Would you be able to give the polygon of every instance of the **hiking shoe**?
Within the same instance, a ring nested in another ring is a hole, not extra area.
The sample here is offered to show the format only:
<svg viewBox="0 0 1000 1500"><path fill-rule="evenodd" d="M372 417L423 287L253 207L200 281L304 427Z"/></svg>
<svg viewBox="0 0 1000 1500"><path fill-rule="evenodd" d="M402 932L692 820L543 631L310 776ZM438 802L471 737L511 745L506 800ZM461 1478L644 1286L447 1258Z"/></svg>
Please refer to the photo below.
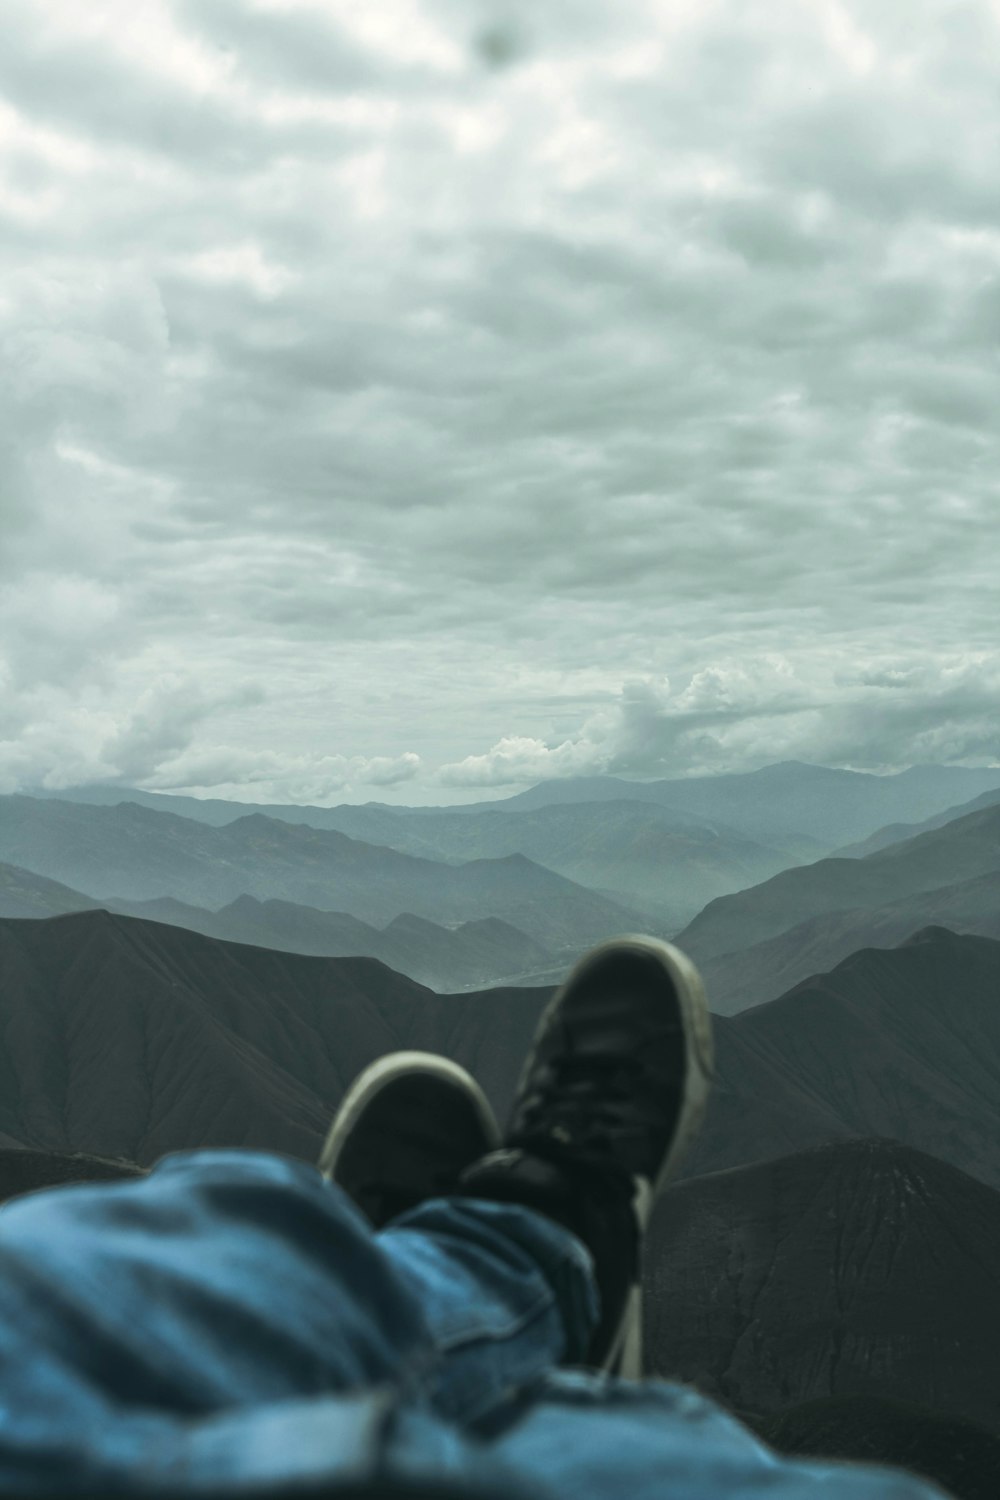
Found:
<svg viewBox="0 0 1000 1500"><path fill-rule="evenodd" d="M602 944L583 957L543 1012L518 1088L503 1148L469 1167L461 1176L459 1191L465 1195L524 1203L570 1228L592 1252L602 1314L588 1353L588 1363L634 1378L641 1377L641 1249L643 1235L657 1197L695 1135L704 1112L714 1067L711 1026L701 978L691 961L672 945L649 937L629 936Z"/></svg>
<svg viewBox="0 0 1000 1500"><path fill-rule="evenodd" d="M377 1228L426 1199L454 1193L460 1172L477 1158L497 1148L501 1135L491 1107L476 1081L457 1064L435 1054L400 1050L377 1059L357 1077L341 1104L323 1146L318 1165L323 1175L343 1188Z"/></svg>

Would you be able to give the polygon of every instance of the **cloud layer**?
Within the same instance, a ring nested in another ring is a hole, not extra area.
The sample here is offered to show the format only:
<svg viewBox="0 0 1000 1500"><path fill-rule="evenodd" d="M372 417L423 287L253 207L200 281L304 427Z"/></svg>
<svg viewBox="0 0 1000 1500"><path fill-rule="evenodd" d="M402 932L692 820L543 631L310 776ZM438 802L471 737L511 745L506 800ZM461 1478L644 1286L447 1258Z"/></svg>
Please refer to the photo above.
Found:
<svg viewBox="0 0 1000 1500"><path fill-rule="evenodd" d="M642 776L737 769L791 756L883 770L921 760L998 761L996 607L1000 381L1000 165L991 144L1000 120L1000 9L984 0L890 3L638 0L619 8L584 0L553 8L462 0L159 0L80 7L67 0L8 0L0 77L0 392L10 418L0 439L0 788L114 779L267 798L456 800L543 777L601 770Z"/></svg>

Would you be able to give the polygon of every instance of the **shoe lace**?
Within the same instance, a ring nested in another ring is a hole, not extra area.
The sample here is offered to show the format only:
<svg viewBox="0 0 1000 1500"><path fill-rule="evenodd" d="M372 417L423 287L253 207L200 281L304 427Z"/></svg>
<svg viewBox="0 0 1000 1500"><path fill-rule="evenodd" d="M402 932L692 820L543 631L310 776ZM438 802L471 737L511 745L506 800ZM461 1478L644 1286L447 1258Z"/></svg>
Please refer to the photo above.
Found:
<svg viewBox="0 0 1000 1500"><path fill-rule="evenodd" d="M545 1068L538 1069L532 1088L522 1101L519 1113L519 1134L530 1135L542 1128L550 1138L571 1140L577 1147L593 1144L656 1122L655 1112L643 1107L640 1083L644 1070L642 1058L623 1056L604 1058L557 1050Z"/></svg>

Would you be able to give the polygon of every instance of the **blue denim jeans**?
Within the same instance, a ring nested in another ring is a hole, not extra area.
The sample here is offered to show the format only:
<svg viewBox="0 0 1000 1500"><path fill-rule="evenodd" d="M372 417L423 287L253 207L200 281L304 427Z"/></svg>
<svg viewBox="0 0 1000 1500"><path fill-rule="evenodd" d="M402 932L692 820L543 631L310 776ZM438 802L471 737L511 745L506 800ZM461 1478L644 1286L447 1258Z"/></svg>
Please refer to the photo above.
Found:
<svg viewBox="0 0 1000 1500"><path fill-rule="evenodd" d="M361 1479L377 1494L380 1479L451 1478L474 1500L507 1494L520 1500L748 1500L755 1496L780 1500L932 1500L942 1492L892 1470L783 1460L717 1406L683 1385L659 1381L628 1382L566 1367L581 1360L598 1310L588 1253L570 1233L527 1208L462 1199L432 1199L377 1234L342 1192L301 1161L257 1152L205 1151L168 1156L144 1180L46 1190L11 1202L0 1213L0 1495L155 1494L211 1486L219 1493L259 1484L318 1485Z"/></svg>

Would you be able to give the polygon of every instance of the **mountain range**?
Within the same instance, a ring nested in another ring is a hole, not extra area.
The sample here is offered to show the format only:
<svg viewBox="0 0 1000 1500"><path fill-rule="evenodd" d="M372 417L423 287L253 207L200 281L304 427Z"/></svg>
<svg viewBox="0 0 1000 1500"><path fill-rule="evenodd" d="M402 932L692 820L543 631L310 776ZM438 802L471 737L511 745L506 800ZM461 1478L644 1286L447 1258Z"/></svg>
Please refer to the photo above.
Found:
<svg viewBox="0 0 1000 1500"><path fill-rule="evenodd" d="M210 825L131 803L114 803L105 788L105 806L64 799L0 798L0 853L31 864L31 871L0 868L0 915L47 915L99 905L237 942L326 956L371 955L434 989L454 991L502 983L553 984L574 956L598 939L633 928L669 934L677 929L550 872L522 854L456 864L375 846L341 832L254 815ZM996 887L1000 876L1000 790L988 790L954 818L937 813L908 838L874 836L872 852L834 856L788 870L711 901L680 932L676 940L700 962L714 1011L725 1015L773 999L814 973L824 972L862 946L894 946L921 927L935 924L985 936L1000 936ZM488 834L499 848L533 827L546 857L580 865L592 836L588 877L603 874L650 896L660 860L697 891L699 850L715 849L713 869L702 868L702 887L737 881L733 839L687 817L640 801L552 806L518 814L368 808L296 809L391 825L384 831L416 829L415 843L435 851L479 848ZM665 859L670 842L687 850L682 860ZM561 857L550 847L557 834L565 840ZM141 794L160 808L173 799ZM613 848L622 866L609 874ZM689 821L670 830L660 819ZM670 887L675 903L684 900L676 884Z"/></svg>
<svg viewBox="0 0 1000 1500"><path fill-rule="evenodd" d="M484 918L449 929L406 912L395 918L382 930L343 912L327 912L291 903L243 896L216 912L165 896L151 901L95 900L57 882L14 866L0 863L0 916L43 918L80 911L102 909L186 928L212 937L316 956L370 956L436 990L450 992L504 982L535 983L537 974L566 967L557 963L554 954L514 927L495 918Z"/></svg>
<svg viewBox="0 0 1000 1500"><path fill-rule="evenodd" d="M893 949L864 949L852 954L829 973L814 975L774 1001L714 1021L718 1076L702 1129L682 1170L689 1176L776 1157L812 1145L860 1136L888 1136L934 1155L1000 1189L1000 1131L997 1127L1000 1081L1000 942L928 927Z"/></svg>
<svg viewBox="0 0 1000 1500"><path fill-rule="evenodd" d="M140 901L165 897L214 910L246 894L262 901L274 899L331 911L345 911L367 923L382 927L404 912L447 926L494 917L509 923L549 950L575 948L644 924L642 917L518 855L454 866L363 843L338 832L285 823L255 813L219 829L130 803L105 807L13 796L0 798L0 860L63 883L94 899Z"/></svg>
<svg viewBox="0 0 1000 1500"><path fill-rule="evenodd" d="M1000 942L931 926L894 949L864 949L774 1001L715 1021L718 1074L701 1136L653 1218L646 1258L648 1369L696 1384L768 1434L768 1422L802 1401L888 1396L934 1410L934 1421L973 1419L980 1452L989 1424L1000 1425L995 1246L1000 1230L1000 1146L996 1126L1000 1081ZM477 1075L503 1120L548 990L508 988L461 995L435 994L370 958L316 958L262 949L98 909L51 919L0 919L5 1049L0 1054L0 1196L56 1181L125 1175L168 1151L204 1145L262 1147L314 1160L332 1114L350 1081L374 1057L399 1048L427 1049L453 1057Z"/></svg>
<svg viewBox="0 0 1000 1500"><path fill-rule="evenodd" d="M355 1075L377 1055L413 1047L453 1056L474 1072L492 1098L506 1108L547 991L536 989L493 989L483 994L440 996L373 960L306 957L216 940L186 930L97 910L44 920L0 919L0 965L5 1046L0 1053L0 1143L61 1152L78 1151L147 1165L165 1152L210 1144L267 1148L314 1160L334 1109Z"/></svg>
<svg viewBox="0 0 1000 1500"><path fill-rule="evenodd" d="M699 963L766 942L810 919L830 913L876 908L992 873L1000 869L1000 806L993 805L968 813L930 831L880 849L860 859L831 857L778 875L754 887L712 901L677 937L677 943Z"/></svg>
<svg viewBox="0 0 1000 1500"><path fill-rule="evenodd" d="M789 761L772 764L753 772L635 783L608 776L562 779L545 782L498 803L477 803L480 810L498 806L510 812L527 811L557 803L577 803L626 798L666 806L689 815L721 820L729 827L767 845L784 839L809 838L830 852L850 840L864 839L888 823L919 821L1000 786L1000 768L973 769L948 766L922 766L885 776Z"/></svg>
<svg viewBox="0 0 1000 1500"><path fill-rule="evenodd" d="M0 972L4 973L5 1048L0 1057L0 1143L89 1153L147 1164L165 1151L208 1144L265 1146L312 1158L344 1089L362 1067L384 1052L411 1047L452 1056L477 1076L502 1118L508 1107L548 989L514 987L440 996L373 960L306 957L211 939L179 928L96 911L39 921L0 919ZM1000 1187L996 1101L1000 1096L1000 942L930 929L895 950L866 950L772 1003L715 1022L718 1074L705 1122L683 1170L689 1176L773 1158L814 1144L872 1135L893 1136Z"/></svg>
<svg viewBox="0 0 1000 1500"><path fill-rule="evenodd" d="M890 901L880 906L848 908L809 918L779 935L742 950L703 960L701 968L713 1008L720 1014L733 1014L777 997L810 976L830 969L862 947L894 948L924 926L941 925L955 931L1000 939L1000 869L971 879Z"/></svg>
<svg viewBox="0 0 1000 1500"><path fill-rule="evenodd" d="M151 811L165 812L224 828L247 816L267 816L277 821L342 833L353 839L426 859L454 864L520 854L569 879L640 910L660 928L681 926L713 897L755 883L800 860L826 851L807 837L763 845L728 827L663 806L626 799L543 807L526 814L493 809L390 809L374 805L328 808L253 807L249 805L94 788L94 805L114 807L130 801ZM83 793L65 800L83 802Z"/></svg>
<svg viewBox="0 0 1000 1500"><path fill-rule="evenodd" d="M981 794L1000 793L1000 769L927 766L884 777L786 761L751 773L638 783L610 776L551 780L502 801L447 807L253 805L101 786L35 794L62 800L111 806L127 801L221 827L251 813L348 836L419 857L450 862L498 858L517 853L652 917L658 928L679 928L712 898L757 883L784 868L837 851L848 840L875 836L888 822L957 814L956 804Z"/></svg>

